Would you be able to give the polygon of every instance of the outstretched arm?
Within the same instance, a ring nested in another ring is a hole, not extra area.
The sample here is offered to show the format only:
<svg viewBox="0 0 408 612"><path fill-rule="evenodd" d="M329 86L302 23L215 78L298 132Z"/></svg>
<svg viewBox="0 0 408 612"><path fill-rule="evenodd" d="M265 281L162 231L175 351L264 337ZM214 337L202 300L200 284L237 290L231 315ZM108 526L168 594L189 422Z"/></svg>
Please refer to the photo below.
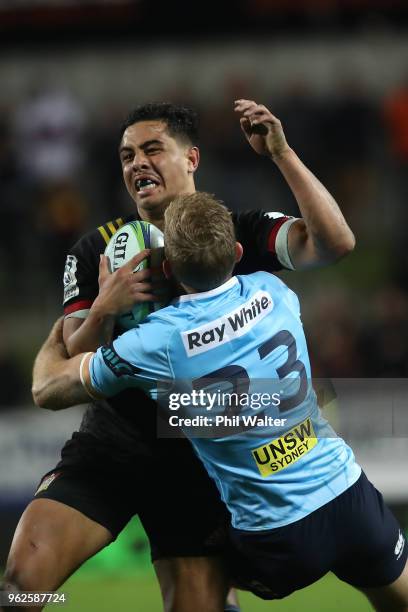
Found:
<svg viewBox="0 0 408 612"><path fill-rule="evenodd" d="M302 217L291 225L288 235L288 246L290 258L294 268L299 269L327 264L336 261L353 250L355 243L354 236L334 198L323 185L303 163L289 146L286 140L281 123L266 107L249 100L236 100L235 111L241 115L240 119L241 127L249 143L258 154L267 156L278 166L294 196L298 204Z"/></svg>
<svg viewBox="0 0 408 612"><path fill-rule="evenodd" d="M54 325L48 337L41 348L34 362L32 392L34 401L37 406L53 410L58 410L89 401L91 395L94 399L98 396L90 388L88 369L89 360L93 353L85 353L69 358L63 339L63 318L59 318ZM83 383L80 374L81 365L83 373Z"/></svg>

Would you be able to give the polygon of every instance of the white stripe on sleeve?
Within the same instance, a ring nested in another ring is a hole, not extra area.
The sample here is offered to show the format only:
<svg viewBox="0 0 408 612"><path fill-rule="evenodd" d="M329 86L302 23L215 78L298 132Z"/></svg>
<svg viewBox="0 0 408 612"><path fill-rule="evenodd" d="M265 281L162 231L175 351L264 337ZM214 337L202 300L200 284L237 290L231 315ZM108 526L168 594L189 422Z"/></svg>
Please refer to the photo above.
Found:
<svg viewBox="0 0 408 612"><path fill-rule="evenodd" d="M298 218L289 218L286 222L282 224L277 233L275 243L275 247L276 255L279 261L282 265L284 267L293 271L295 268L291 260L288 247L288 233L291 226L294 222L298 221Z"/></svg>

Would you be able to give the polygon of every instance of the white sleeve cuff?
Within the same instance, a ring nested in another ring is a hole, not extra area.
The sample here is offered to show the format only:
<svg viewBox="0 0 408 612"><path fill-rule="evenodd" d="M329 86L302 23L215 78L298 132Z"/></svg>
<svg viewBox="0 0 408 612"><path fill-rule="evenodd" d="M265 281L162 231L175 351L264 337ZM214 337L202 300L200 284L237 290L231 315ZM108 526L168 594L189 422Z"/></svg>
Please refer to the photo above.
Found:
<svg viewBox="0 0 408 612"><path fill-rule="evenodd" d="M75 311L66 315L65 314L65 319L72 318L86 319L87 318L90 311L90 309L84 309L76 311Z"/></svg>
<svg viewBox="0 0 408 612"><path fill-rule="evenodd" d="M85 378L83 370L86 359L90 356L92 357L88 360L88 364L89 378L90 376L90 369L91 361L94 356L94 352L88 352L83 355L80 363L80 367L79 371L81 384L89 396L93 399L101 399L97 394L93 392L93 388L90 381L89 384Z"/></svg>
<svg viewBox="0 0 408 612"><path fill-rule="evenodd" d="M295 268L291 260L289 252L288 243L288 233L291 226L294 222L298 221L298 218L289 218L286 222L282 224L277 233L275 241L275 250L277 258L283 267L287 269L294 270Z"/></svg>

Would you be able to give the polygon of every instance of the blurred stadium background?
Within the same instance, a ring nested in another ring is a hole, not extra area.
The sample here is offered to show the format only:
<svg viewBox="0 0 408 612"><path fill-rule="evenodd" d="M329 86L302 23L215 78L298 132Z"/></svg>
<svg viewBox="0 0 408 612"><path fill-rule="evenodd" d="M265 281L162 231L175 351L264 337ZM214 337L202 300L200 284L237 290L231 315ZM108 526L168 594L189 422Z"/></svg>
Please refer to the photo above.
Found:
<svg viewBox="0 0 408 612"><path fill-rule="evenodd" d="M407 416L408 340L407 209L408 191L408 5L402 0L237 0L233 3L193 3L180 0L176 3L120 0L0 0L0 214L2 234L0 245L1 320L0 324L0 566L4 564L17 519L33 492L40 475L55 463L61 444L80 422L80 408L53 415L34 409L30 397L31 363L53 320L61 313L63 263L68 247L90 228L133 209L122 183L117 154L117 135L120 122L133 105L153 99L191 104L201 112L202 160L197 177L198 188L210 190L236 210L257 207L297 214L296 204L272 163L256 156L245 143L233 112L233 99L247 97L264 103L282 120L289 143L336 196L357 238L356 251L341 264L323 271L283 274L284 278L300 295L316 376L333 380L323 402L342 433L352 443L370 478L382 489L404 525L408 526ZM143 532L136 520L116 543L84 567L65 589L72 594L69 610L161 610ZM317 585L276 606L243 595L244 610L353 610L369 609L359 595L329 577Z"/></svg>

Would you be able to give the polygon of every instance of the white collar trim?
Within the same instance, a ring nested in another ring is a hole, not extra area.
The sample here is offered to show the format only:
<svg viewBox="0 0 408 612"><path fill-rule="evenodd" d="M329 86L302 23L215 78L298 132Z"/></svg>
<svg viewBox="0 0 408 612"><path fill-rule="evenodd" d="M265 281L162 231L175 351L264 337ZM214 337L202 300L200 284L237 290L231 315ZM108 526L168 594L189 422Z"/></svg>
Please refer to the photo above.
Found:
<svg viewBox="0 0 408 612"><path fill-rule="evenodd" d="M218 295L227 291L237 284L238 284L238 279L234 276L227 281L221 285L211 290L204 292L182 295L175 299L174 303L204 299L214 296Z"/></svg>

